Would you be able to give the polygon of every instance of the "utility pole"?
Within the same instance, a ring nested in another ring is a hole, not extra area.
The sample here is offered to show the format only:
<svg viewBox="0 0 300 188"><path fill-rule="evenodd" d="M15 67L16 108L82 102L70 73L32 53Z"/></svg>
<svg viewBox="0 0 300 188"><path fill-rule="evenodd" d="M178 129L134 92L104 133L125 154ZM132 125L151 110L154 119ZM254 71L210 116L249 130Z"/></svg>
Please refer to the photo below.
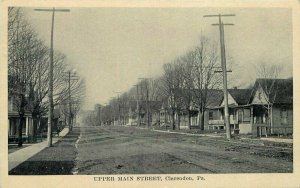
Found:
<svg viewBox="0 0 300 188"><path fill-rule="evenodd" d="M71 100L71 73L69 70L68 75L68 91L69 107L69 130L72 131L72 125L71 127L72 122L71 124L72 119L72 115Z"/></svg>
<svg viewBox="0 0 300 188"><path fill-rule="evenodd" d="M68 98L69 114L68 121L69 127L69 131L72 131L73 125L72 127L73 121L72 123L73 117L72 106L71 90L71 81L73 80L77 80L79 79L77 75L76 77L76 74L71 72L72 71L66 71L68 72L64 72L62 73L66 73L68 77Z"/></svg>
<svg viewBox="0 0 300 188"><path fill-rule="evenodd" d="M98 107L98 112L99 124L101 127L101 111L102 109L100 103Z"/></svg>
<svg viewBox="0 0 300 188"><path fill-rule="evenodd" d="M39 11L52 12L52 16L51 33L51 43L50 52L49 71L49 89L48 96L49 104L48 123L47 144L47 146L50 147L52 146L52 135L53 117L53 111L54 107L53 102L53 40L54 22L55 12L70 12L70 10L68 9L58 9L52 8L54 9L34 9L35 11Z"/></svg>
<svg viewBox="0 0 300 188"><path fill-rule="evenodd" d="M224 117L226 128L226 136L229 141L231 138L231 134L229 118L228 101L227 79L226 58L225 48L224 31L224 25L229 25L231 26L235 24L224 24L221 19L221 17L223 17L236 16L233 14L222 14L224 15L219 14L217 15L206 15L203 17L218 17L219 19L219 23L217 24L211 24L214 26L219 26L220 36L220 41L221 59L221 63L223 75L223 83L224 101Z"/></svg>
<svg viewBox="0 0 300 188"><path fill-rule="evenodd" d="M119 94L122 92L117 91L113 91L113 92L118 94L118 125L120 125L121 121L121 110L120 103L120 99Z"/></svg>
<svg viewBox="0 0 300 188"><path fill-rule="evenodd" d="M121 125L121 116L120 103L120 98L118 93L118 125Z"/></svg>
<svg viewBox="0 0 300 188"><path fill-rule="evenodd" d="M148 80L144 80L146 81L146 105L147 111L146 109L147 113L147 127L150 128L150 120L149 105L149 89Z"/></svg>

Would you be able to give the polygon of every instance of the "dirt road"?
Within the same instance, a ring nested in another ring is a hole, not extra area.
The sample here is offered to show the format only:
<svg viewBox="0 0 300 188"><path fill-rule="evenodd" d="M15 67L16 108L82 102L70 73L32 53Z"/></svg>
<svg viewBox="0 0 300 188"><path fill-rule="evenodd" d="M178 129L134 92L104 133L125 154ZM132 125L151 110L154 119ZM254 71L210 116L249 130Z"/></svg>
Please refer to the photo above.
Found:
<svg viewBox="0 0 300 188"><path fill-rule="evenodd" d="M81 127L79 138L76 143L77 151L75 166L73 170L73 174L176 174L199 173L271 173L286 172L291 173L293 169L293 164L292 160L293 154L291 149L283 147L272 147L268 145L251 145L228 142L224 139L220 138L199 137L164 133L130 127L117 127Z"/></svg>

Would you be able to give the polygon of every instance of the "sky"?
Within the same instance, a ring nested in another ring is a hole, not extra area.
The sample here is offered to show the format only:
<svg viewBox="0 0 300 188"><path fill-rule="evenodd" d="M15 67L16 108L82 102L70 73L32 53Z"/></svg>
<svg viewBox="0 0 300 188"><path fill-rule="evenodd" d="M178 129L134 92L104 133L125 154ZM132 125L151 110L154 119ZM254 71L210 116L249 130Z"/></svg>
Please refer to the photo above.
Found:
<svg viewBox="0 0 300 188"><path fill-rule="evenodd" d="M84 109L93 109L96 103L104 104L112 97L118 96L114 91L125 92L135 85L140 77L147 78L160 76L163 72L162 65L167 63L184 54L198 43L201 35L207 36L219 45L219 32L218 27L210 25L217 22L218 18L204 18L203 15L210 14L235 14L236 16L223 18L223 23L233 23L234 26L225 26L225 36L226 54L233 63L231 77L236 77L235 85L241 87L246 86L255 80L255 71L254 66L262 62L273 64L283 64L282 77L292 77L292 13L290 9L278 8L149 8L70 8L70 13L59 13L55 14L54 38L54 49L63 52L67 57L67 62L75 68L78 74L86 79L86 96ZM51 13L41 12L36 12L31 8L24 9L29 23L34 27L40 37L48 46L50 41Z"/></svg>

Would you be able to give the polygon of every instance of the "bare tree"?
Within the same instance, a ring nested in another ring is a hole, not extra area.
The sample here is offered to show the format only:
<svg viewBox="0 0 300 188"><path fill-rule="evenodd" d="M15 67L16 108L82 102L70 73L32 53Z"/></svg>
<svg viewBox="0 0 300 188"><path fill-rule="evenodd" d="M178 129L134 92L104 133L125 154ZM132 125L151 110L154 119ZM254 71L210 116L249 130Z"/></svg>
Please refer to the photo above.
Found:
<svg viewBox="0 0 300 188"><path fill-rule="evenodd" d="M272 108L277 96L280 92L285 92L283 91L279 91L279 87L278 89L279 84L277 79L279 78L281 73L283 69L283 65L268 64L263 62L255 66L256 74L258 79L257 80L263 90L264 94L259 97L262 103L266 102L266 105L263 105L265 110L266 110L267 116L267 121L270 127L272 127Z"/></svg>
<svg viewBox="0 0 300 188"><path fill-rule="evenodd" d="M178 113L178 99L176 94L175 96L175 91L180 88L180 83L178 77L178 67L176 67L175 63L169 63L164 65L164 74L162 78L163 83L162 88L165 95L168 100L168 106L171 112L171 116L172 120L171 125L172 123L172 127L173 131L176 127L175 122L175 115L177 111Z"/></svg>
<svg viewBox="0 0 300 188"><path fill-rule="evenodd" d="M191 115L192 111L191 107L193 100L194 81L193 72L193 63L192 52L190 52L181 58L181 65L178 65L180 70L179 71L180 75L179 78L182 82L182 88L177 91L178 95L178 102L182 108L183 109L188 113L188 128L191 129Z"/></svg>
<svg viewBox="0 0 300 188"><path fill-rule="evenodd" d="M193 64L194 69L193 71L194 83L195 89L193 90L195 98L194 102L199 112L200 118L198 124L201 130L204 130L204 114L208 104L209 99L214 97L210 91L219 88L221 83L221 78L219 74L215 74L215 68L218 67L218 56L216 50L216 46L210 42L207 38L201 36L200 40L200 44L196 48L190 55L191 60L190 60Z"/></svg>
<svg viewBox="0 0 300 188"><path fill-rule="evenodd" d="M38 37L38 36L34 30L27 22L21 8L10 7L8 11L8 91L9 97L13 98L14 105L19 113L20 118L18 131L19 133L19 146L22 146L22 133L23 121L25 112L31 112L33 119L38 119L38 121L34 121L34 137L36 134L36 128L40 121L40 117L47 112L49 103L45 98L48 92L48 84L49 79L48 75L49 49ZM64 72L66 67L65 60L65 56L59 52L55 52L54 61L54 79L55 105L57 105L63 101L64 101L67 95L65 82L63 76L63 70ZM84 91L84 83L80 81L73 83L72 88L74 95L78 98L82 98Z"/></svg>
<svg viewBox="0 0 300 188"><path fill-rule="evenodd" d="M35 82L34 77L37 70L36 64L42 60L44 55L44 47L38 39L36 34L31 27L26 21L21 13L20 9L16 8L9 8L8 34L9 32L8 39L8 92L9 96L13 98L14 105L19 113L18 139L19 141L18 146L21 147L22 145L22 133L23 121L25 112L29 107L28 103L29 97L33 93L30 93Z"/></svg>

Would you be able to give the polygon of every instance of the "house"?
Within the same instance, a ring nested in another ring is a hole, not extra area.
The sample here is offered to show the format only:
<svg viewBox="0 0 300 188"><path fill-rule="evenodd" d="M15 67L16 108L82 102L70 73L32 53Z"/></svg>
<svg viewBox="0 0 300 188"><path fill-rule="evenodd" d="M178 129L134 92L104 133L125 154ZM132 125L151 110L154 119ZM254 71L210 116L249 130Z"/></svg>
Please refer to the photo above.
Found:
<svg viewBox="0 0 300 188"><path fill-rule="evenodd" d="M20 116L18 110L16 99L15 100L14 96L9 96L8 101L8 135L10 139L14 139L18 137L18 130L20 120ZM32 116L31 112L27 109L25 107L25 111L23 117L23 121L22 132L23 138L27 138L33 134L33 123Z"/></svg>
<svg viewBox="0 0 300 188"><path fill-rule="evenodd" d="M137 119L138 121L137 114L138 114L137 109L137 102L131 101L128 104L129 108L128 117L127 124L125 125L133 126L138 124Z"/></svg>
<svg viewBox="0 0 300 188"><path fill-rule="evenodd" d="M149 121L151 126L154 125L158 125L160 122L160 110L161 102L159 101L139 101L138 103L136 102L131 102L129 106L128 118L128 122L127 125L147 125L148 120L146 119L148 118L147 113L147 108L149 112Z"/></svg>
<svg viewBox="0 0 300 188"><path fill-rule="evenodd" d="M58 133L61 131L64 126L62 118L61 111L59 108L55 108L57 109L53 109L53 121L52 130L53 134ZM41 118L41 121L39 129L41 131L37 131L44 136L47 134L48 128L48 116L46 115Z"/></svg>
<svg viewBox="0 0 300 188"><path fill-rule="evenodd" d="M229 114L231 130L238 130L239 134L265 135L268 134L292 134L293 130L293 84L292 79L257 79L252 89L228 89L228 102ZM225 129L224 116L224 102L223 99L220 105L214 107L212 106L208 108L208 115L206 115L206 119L208 119L208 125L205 126L205 129Z"/></svg>
<svg viewBox="0 0 300 188"><path fill-rule="evenodd" d="M174 98L172 98L176 101L173 105L174 115L175 126L180 129L189 129L189 123L191 128L195 129L199 128L200 115L198 107L196 101L197 99L196 92L201 92L201 90L193 90L193 91L186 89L177 89L179 88L173 90L173 94ZM219 108L223 98L223 94L222 90L214 89L208 90L202 90L203 95L206 95L206 101L205 103L206 109L216 109ZM161 126L165 126L170 127L172 123L172 111L170 103L170 98L165 102L163 103L160 112L160 122ZM205 122L205 128L208 129L208 114L207 110L206 110L204 114ZM216 113L219 110L216 110L215 114L216 115L215 120L218 121L220 117L221 113L218 116ZM222 123L218 123L220 124L215 124L215 126L220 126L224 127ZM187 99L186 97L190 97Z"/></svg>
<svg viewBox="0 0 300 188"><path fill-rule="evenodd" d="M251 93L251 89L239 89L236 88L232 89L228 89L228 103L229 117L229 121L231 128L231 130L240 130L241 133L245 132L244 129L244 124L246 124L250 123L250 108L248 104L247 104ZM224 98L223 91L219 99L221 98L221 101L219 105L217 105L218 101L215 101L212 106L211 104L208 108L208 113L206 116L207 120L208 118L208 123L206 127L206 129L212 129L225 130L224 113Z"/></svg>
<svg viewBox="0 0 300 188"><path fill-rule="evenodd" d="M188 129L190 123L190 126L194 128L198 128L199 117L197 104L195 102L196 99L195 92L201 91L199 90L198 90L178 89L174 90L175 97L178 103L176 104L177 109L175 113L175 122L176 122L179 129Z"/></svg>
<svg viewBox="0 0 300 188"><path fill-rule="evenodd" d="M249 102L251 106L252 125L249 129L249 132L255 132L258 134L293 134L293 79L257 79L254 85Z"/></svg>
<svg viewBox="0 0 300 188"><path fill-rule="evenodd" d="M160 115L159 114L159 119L160 125L158 126L165 126L167 127L171 125L171 119L170 114L171 114L167 103L165 102L163 102L159 111Z"/></svg>
<svg viewBox="0 0 300 188"><path fill-rule="evenodd" d="M151 126L159 126L160 124L160 114L161 104L162 106L161 101L148 101L151 102L147 105L149 105L150 118Z"/></svg>
<svg viewBox="0 0 300 188"><path fill-rule="evenodd" d="M18 137L19 124L20 120L20 116L18 110L17 104L15 96L9 96L8 101L8 133L9 141L16 141L16 140ZM33 121L31 112L26 108L25 107L25 111L23 117L22 133L23 137L24 140L33 135Z"/></svg>
<svg viewBox="0 0 300 188"><path fill-rule="evenodd" d="M217 130L225 130L224 122L223 109L222 105L224 97L224 95L223 91L218 89L213 89L215 90L208 90L207 93L207 99L206 110L204 114L204 129L207 130L212 130L210 129Z"/></svg>

